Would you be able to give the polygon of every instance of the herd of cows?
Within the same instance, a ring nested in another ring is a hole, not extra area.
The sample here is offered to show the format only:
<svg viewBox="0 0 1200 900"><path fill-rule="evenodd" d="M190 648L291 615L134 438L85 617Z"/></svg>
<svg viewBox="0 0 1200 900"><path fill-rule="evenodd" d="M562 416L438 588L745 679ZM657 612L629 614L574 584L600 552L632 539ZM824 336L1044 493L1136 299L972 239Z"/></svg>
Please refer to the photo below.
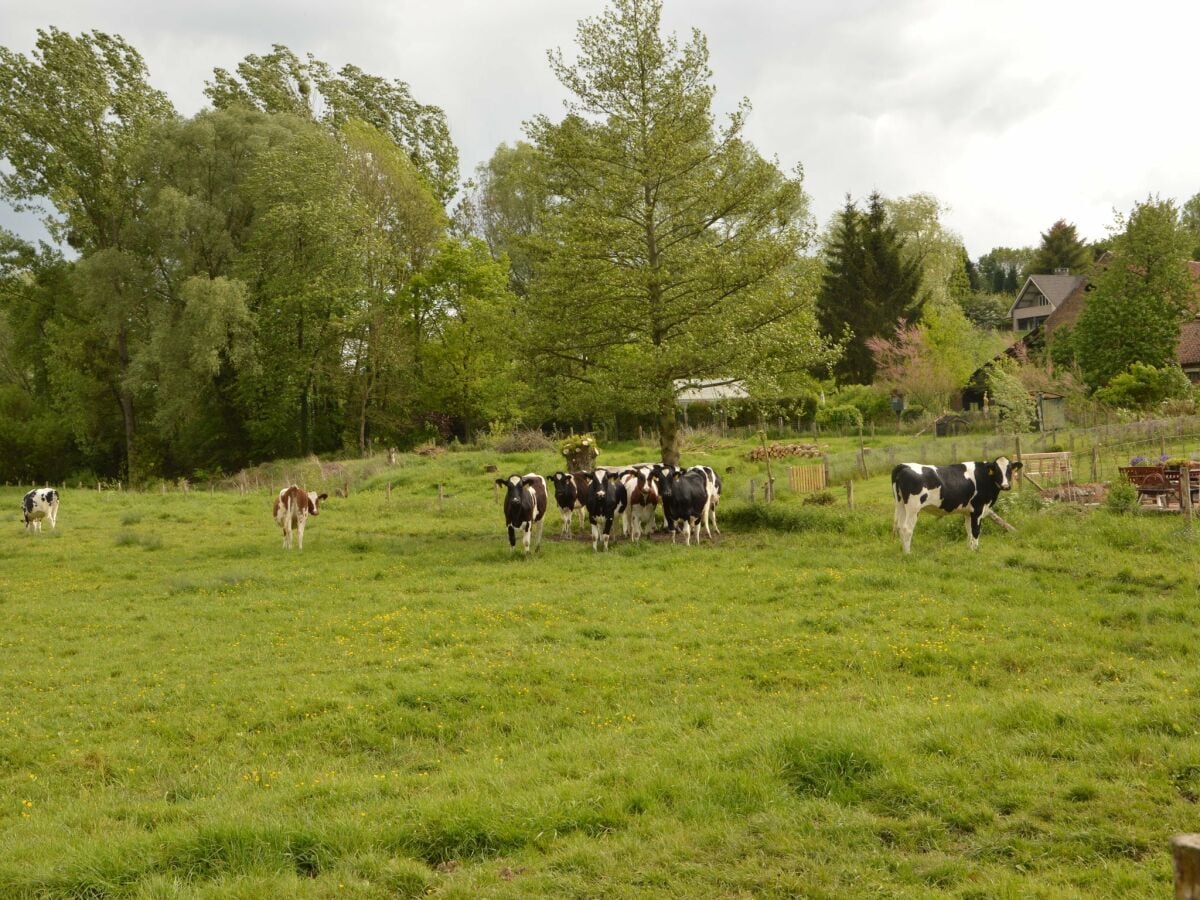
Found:
<svg viewBox="0 0 1200 900"><path fill-rule="evenodd" d="M623 531L635 542L655 529L657 508L662 507L665 529L674 537L681 530L688 546L694 533L698 545L702 527L711 539L717 528L716 514L721 498L722 480L710 466L679 467L654 462L615 467L599 467L589 472L555 472L548 480L554 485L554 498L562 517L562 535L569 538L575 516L586 517L591 527L593 550L608 549L613 522L620 519ZM992 461L966 462L947 466L901 463L890 474L894 501L893 532L899 534L904 554L909 552L917 518L922 511L963 514L966 518L968 542L972 550L978 549L981 520L994 514L993 508L1002 491L1011 489L1013 476L1023 465L1002 456ZM549 501L548 481L538 473L497 478L495 483L504 489L503 509L511 548L515 549L519 530L525 555L539 548ZM292 548L294 533L301 551L307 517L316 516L327 494L307 491L294 484L280 490L272 507L274 520L282 528L284 549ZM60 495L50 487L26 492L21 503L26 531L40 531L44 520L55 529Z"/></svg>
<svg viewBox="0 0 1200 900"><path fill-rule="evenodd" d="M556 472L549 478L554 486L555 501L562 516L562 535L570 536L572 519L578 514L586 517L591 527L593 550L608 549L613 522L620 519L623 531L635 542L654 529L657 509L661 503L666 529L674 537L681 529L689 546L693 532L699 544L702 525L711 540L713 529L720 533L716 520L722 485L719 475L707 465L685 468L657 463L644 463L618 467L599 467L589 472ZM548 505L547 479L540 474L530 473L495 480L505 491L503 507L510 545L515 550L517 532L521 531L523 548L526 555L539 546Z"/></svg>

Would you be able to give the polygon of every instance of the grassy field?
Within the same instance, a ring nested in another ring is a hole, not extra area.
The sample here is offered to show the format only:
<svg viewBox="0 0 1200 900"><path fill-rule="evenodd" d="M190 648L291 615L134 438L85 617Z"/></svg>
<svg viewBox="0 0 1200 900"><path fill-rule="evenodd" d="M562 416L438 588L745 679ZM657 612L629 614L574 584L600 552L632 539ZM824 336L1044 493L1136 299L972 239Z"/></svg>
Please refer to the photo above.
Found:
<svg viewBox="0 0 1200 900"><path fill-rule="evenodd" d="M0 893L4 897L864 897L1164 897L1170 890L1169 834L1200 829L1197 543L1178 517L1048 508L1014 496L1001 509L1018 534L985 523L980 552L969 552L961 519L921 519L907 560L893 537L885 478L859 484L857 509L804 507L785 491L770 511L744 504L745 479L762 475L729 447L688 454L688 461L732 466L719 543L687 548L658 540L595 555L584 541L559 542L554 518L537 559L511 556L485 464L507 472L555 469L552 454L457 453L376 471L310 521L303 553L281 551L267 492L166 495L65 490L57 532L25 536L16 520L20 490L0 490L0 507L13 513L0 538ZM650 449L626 448L603 461L651 457Z"/></svg>

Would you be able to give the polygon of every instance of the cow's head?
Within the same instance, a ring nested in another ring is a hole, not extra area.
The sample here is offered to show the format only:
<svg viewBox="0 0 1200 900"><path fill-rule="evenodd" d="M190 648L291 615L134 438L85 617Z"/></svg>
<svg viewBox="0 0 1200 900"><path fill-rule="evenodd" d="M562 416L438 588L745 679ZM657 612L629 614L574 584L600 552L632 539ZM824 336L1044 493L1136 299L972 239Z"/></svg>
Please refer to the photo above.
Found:
<svg viewBox="0 0 1200 900"><path fill-rule="evenodd" d="M1006 457L1002 456L987 465L986 469L988 477L994 481L1000 490L1011 490L1013 474L1024 465L1020 462L1012 462Z"/></svg>
<svg viewBox="0 0 1200 900"><path fill-rule="evenodd" d="M657 464L653 469L653 480L657 486L659 495L665 500L673 497L673 484L682 476L682 471L679 467L661 464Z"/></svg>
<svg viewBox="0 0 1200 900"><path fill-rule="evenodd" d="M320 502L326 500L328 496L326 493L307 492L306 494L308 505L308 515L315 516L319 514L319 506Z"/></svg>
<svg viewBox="0 0 1200 900"><path fill-rule="evenodd" d="M504 505L505 509L522 507L525 501L526 495L521 475L512 475L505 479L497 478L495 483L505 488L505 496Z"/></svg>
<svg viewBox="0 0 1200 900"><path fill-rule="evenodd" d="M554 473L550 478L554 485L556 501L561 508L572 505L578 497L574 478L570 474L559 471Z"/></svg>

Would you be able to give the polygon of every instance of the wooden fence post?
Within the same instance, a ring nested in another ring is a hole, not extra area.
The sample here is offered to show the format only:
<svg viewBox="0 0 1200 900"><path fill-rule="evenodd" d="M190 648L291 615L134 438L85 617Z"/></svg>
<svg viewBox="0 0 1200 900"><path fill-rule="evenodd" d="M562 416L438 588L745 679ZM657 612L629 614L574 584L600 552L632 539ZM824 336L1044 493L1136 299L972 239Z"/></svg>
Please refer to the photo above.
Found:
<svg viewBox="0 0 1200 900"><path fill-rule="evenodd" d="M1098 483L1099 461L1099 449L1097 445L1093 445L1091 456L1091 483Z"/></svg>
<svg viewBox="0 0 1200 900"><path fill-rule="evenodd" d="M1193 515L1193 506L1191 496L1191 479L1190 466L1185 463L1180 466L1180 501L1182 510L1187 519L1190 528Z"/></svg>
<svg viewBox="0 0 1200 900"><path fill-rule="evenodd" d="M1174 865L1175 881L1175 900L1200 900L1200 834L1179 834L1172 837L1170 841Z"/></svg>
<svg viewBox="0 0 1200 900"><path fill-rule="evenodd" d="M1015 444L1015 462L1021 462L1022 460L1020 434L1014 434ZM1021 478L1020 470L1017 470L1017 486L1018 490L1021 490L1023 482L1023 478Z"/></svg>
<svg viewBox="0 0 1200 900"><path fill-rule="evenodd" d="M832 484L831 471L827 454L822 454L822 463L826 486Z"/></svg>
<svg viewBox="0 0 1200 900"><path fill-rule="evenodd" d="M848 508L852 513L855 507L854 488L854 479L848 480L846 485L847 493Z"/></svg>

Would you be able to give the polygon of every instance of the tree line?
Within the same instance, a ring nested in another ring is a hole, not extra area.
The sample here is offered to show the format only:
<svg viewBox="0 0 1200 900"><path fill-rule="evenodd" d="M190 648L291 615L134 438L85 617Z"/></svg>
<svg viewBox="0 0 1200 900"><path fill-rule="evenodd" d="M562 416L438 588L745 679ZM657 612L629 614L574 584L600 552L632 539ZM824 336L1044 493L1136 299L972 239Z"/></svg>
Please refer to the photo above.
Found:
<svg viewBox="0 0 1200 900"><path fill-rule="evenodd" d="M375 446L474 436L518 425L553 428L626 418L657 430L664 461L678 460L677 396L682 386L739 382L762 404L785 405L844 384L900 386L934 406L996 350L1015 279L1028 271L1090 266L1093 253L1064 222L1054 224L1036 251L997 248L974 263L942 220L946 209L930 195L848 201L827 229L814 223L800 167L787 171L744 138L748 100L722 121L715 115L706 37L663 35L659 0L614 0L601 15L580 22L574 58L552 51L548 64L573 99L561 119L537 115L525 124L526 140L501 147L464 182L444 111L415 99L408 85L278 47L212 73L204 111L184 118L152 83L143 58L119 36L46 29L28 55L0 49L0 192L11 205L42 211L52 243L35 245L0 231L0 478L58 480L83 472L132 480L221 471L280 456L370 452Z"/></svg>

